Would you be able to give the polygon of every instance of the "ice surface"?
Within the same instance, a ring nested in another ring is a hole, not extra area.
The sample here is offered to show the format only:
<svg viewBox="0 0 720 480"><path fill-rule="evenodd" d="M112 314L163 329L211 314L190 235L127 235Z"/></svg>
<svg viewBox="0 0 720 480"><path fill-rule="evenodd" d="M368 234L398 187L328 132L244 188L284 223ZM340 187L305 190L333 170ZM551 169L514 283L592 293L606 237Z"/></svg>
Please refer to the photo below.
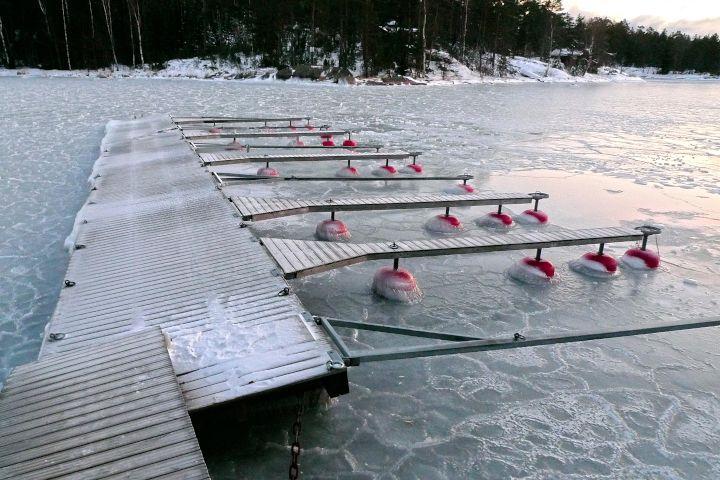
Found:
<svg viewBox="0 0 720 480"><path fill-rule="evenodd" d="M720 92L711 82L592 85L540 84L391 88L334 88L313 86L180 81L0 78L0 100L3 104L0 174L0 313L0 369L33 360L65 274L68 255L62 244L88 194L87 185L106 121L156 109L179 115L306 114L334 126L358 128L357 140L421 150L428 175L470 172L478 189L529 192L540 189L552 195L540 203L555 225L577 228L657 222L666 225L658 240L664 267L653 273L623 270L609 283L573 274L567 265L588 247L548 249L542 254L557 266L557 281L545 286L524 285L507 278L507 268L532 251L401 260L401 265L411 271L423 288L423 301L411 304L389 303L372 294L371 278L384 261L361 264L294 282L293 287L309 310L316 314L490 337L504 334L565 332L703 317L717 313L720 267L720 147L716 105L720 105ZM582 344L363 365L350 371L351 394L329 404L326 409L306 412L303 428L303 475L309 478L631 478L720 478L720 402L718 398L718 332L709 330ZM215 477L276 478L287 473L287 430L295 418L293 414L263 416L230 431L228 437L204 452ZM244 194L296 198L437 193L448 185L443 182L383 182L255 184ZM357 242L435 238L422 228L429 211L343 212ZM257 233L312 240L316 224L328 215L310 214L256 223ZM347 340L355 349L413 344L417 340L349 331ZM199 342L247 342L244 336L187 338L178 348L197 351ZM463 218L476 218L489 209L475 206L456 213ZM308 174L306 165L283 164L283 174ZM340 165L324 161L316 173L332 176ZM464 235L489 235L469 222ZM607 251L618 258L630 244ZM357 165L365 175L372 167ZM533 231L520 225L516 232Z"/></svg>

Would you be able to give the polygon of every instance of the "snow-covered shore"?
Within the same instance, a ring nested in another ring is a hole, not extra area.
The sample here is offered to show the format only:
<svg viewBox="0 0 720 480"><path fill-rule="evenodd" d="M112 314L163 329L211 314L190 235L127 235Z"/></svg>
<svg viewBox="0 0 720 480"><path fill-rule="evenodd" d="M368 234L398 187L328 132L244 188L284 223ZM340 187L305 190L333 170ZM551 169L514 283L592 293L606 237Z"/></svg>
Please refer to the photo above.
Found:
<svg viewBox="0 0 720 480"><path fill-rule="evenodd" d="M613 68L603 67L595 74L586 73L582 76L574 76L559 68L549 67L547 63L537 59L515 56L506 58L506 73L502 75L487 75L471 69L447 54L441 61L431 60L426 78L420 80L401 76L387 76L362 77L359 70L351 71L355 76L350 83L358 85L436 85L533 82L556 83L597 83L620 82L641 82L645 79L692 80L719 79L710 75L689 73L661 75L653 68ZM155 70L148 68L134 68L122 66L92 70L47 70L38 68L0 69L0 77L35 77L96 78L100 79L115 78L201 79L206 80L229 80L259 82L316 82L316 80L298 78L280 79L276 68L255 68L243 63L239 64L219 59L190 58L171 60L165 63L164 68ZM321 74L320 82L339 82L326 74L328 69ZM349 83L341 79L340 83Z"/></svg>

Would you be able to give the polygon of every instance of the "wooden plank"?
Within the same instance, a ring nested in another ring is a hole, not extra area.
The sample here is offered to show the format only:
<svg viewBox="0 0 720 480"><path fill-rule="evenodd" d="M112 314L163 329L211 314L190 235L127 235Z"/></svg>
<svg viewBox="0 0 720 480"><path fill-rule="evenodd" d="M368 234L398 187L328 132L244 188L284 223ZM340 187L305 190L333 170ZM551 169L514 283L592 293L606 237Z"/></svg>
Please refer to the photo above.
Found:
<svg viewBox="0 0 720 480"><path fill-rule="evenodd" d="M240 206L240 211L244 219L256 221L312 212L328 212L382 210L399 209L414 209L456 207L486 205L496 205L500 203L527 204L533 201L529 195L518 193L499 193L494 195L480 194L438 196L434 195L425 195L359 198L319 199L290 201L284 199L231 196L235 204ZM259 207L259 201L264 203Z"/></svg>
<svg viewBox="0 0 720 480"><path fill-rule="evenodd" d="M396 175L391 177L359 176L348 177L324 176L262 176L251 174L239 174L224 172L214 172L222 179L223 183L229 184L252 181L326 181L351 182L358 181L365 182L426 181L449 180L468 180L473 178L473 176L467 175L458 175L436 176L416 175L410 176Z"/></svg>
<svg viewBox="0 0 720 480"><path fill-rule="evenodd" d="M189 130L184 133L185 139L190 141L218 139L239 138L249 139L262 138L283 138L306 137L319 137L323 135L328 135L339 136L346 135L350 132L346 130L321 130L316 130L279 131L257 132L237 131L224 131L221 133L210 133L200 130Z"/></svg>
<svg viewBox="0 0 720 480"><path fill-rule="evenodd" d="M353 160L351 161L387 159L403 159L411 157L408 152L400 151L393 151L389 152L360 152L300 154L256 155L234 152L208 153L201 153L199 154L204 166L214 166L249 163L261 163L326 161Z"/></svg>
<svg viewBox="0 0 720 480"><path fill-rule="evenodd" d="M644 234L632 229L622 228L589 229L559 232L563 235L559 239L556 232L541 233L537 232L487 237L457 237L453 239L439 239L409 242L396 242L397 248L391 248L389 243L361 244L344 243L327 247L328 242L294 241L287 240L280 242L276 239L262 238L263 245L273 244L273 248L267 250L274 257L277 251L291 250L297 256L307 255L311 259L303 258L301 269L283 270L286 278L295 278L365 261L379 259L468 254L500 251L560 247L564 246L635 241L642 239ZM311 251L319 250L326 252L333 260L320 260L317 253L310 255ZM342 250L344 254L338 255L338 250Z"/></svg>
<svg viewBox="0 0 720 480"><path fill-rule="evenodd" d="M239 117L217 116L189 116L185 117L172 117L172 121L176 124L199 123L240 123L289 122L296 121L311 120L312 117L303 116L299 117L298 116L294 117L289 116L283 117Z"/></svg>

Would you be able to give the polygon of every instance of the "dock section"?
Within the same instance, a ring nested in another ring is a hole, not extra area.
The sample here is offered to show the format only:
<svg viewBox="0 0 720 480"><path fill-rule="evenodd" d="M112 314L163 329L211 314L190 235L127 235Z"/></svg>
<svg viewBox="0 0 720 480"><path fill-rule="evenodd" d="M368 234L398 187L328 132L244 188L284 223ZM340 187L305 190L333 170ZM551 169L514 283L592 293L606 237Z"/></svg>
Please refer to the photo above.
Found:
<svg viewBox="0 0 720 480"><path fill-rule="evenodd" d="M159 327L167 337L170 356L189 411L192 412L287 387L312 383L329 388L337 394L347 388L345 368L331 368L333 346L309 316L250 231L241 227L237 212L217 188L212 178L166 116L157 116L135 121L110 123L103 147L105 151L93 170L93 191L77 218L75 233L68 241L74 249L56 310L47 328L40 359L79 350L148 327Z"/></svg>
<svg viewBox="0 0 720 480"><path fill-rule="evenodd" d="M210 479L165 345L164 337L158 328L151 328L62 354L46 355L42 360L17 367L8 378L0 397L0 479L76 479L123 478Z"/></svg>

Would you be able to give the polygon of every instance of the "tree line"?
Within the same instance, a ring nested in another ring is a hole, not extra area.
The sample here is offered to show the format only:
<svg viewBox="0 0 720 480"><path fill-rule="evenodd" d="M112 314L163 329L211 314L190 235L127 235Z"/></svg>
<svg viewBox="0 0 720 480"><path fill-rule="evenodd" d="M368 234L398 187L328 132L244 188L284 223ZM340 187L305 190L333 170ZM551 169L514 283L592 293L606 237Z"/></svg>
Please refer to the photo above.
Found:
<svg viewBox="0 0 720 480"><path fill-rule="evenodd" d="M662 72L691 70L720 74L720 40L717 34L701 37L637 27L603 18L575 18L563 12L560 0L190 0L0 0L0 64L10 68L31 67L66 69L95 69L119 64L159 67L168 59L196 57L221 57L229 60L246 59L255 67L277 67L304 63L353 68L360 64L367 75L387 70L423 75L430 49L443 49L473 68L482 68L482 59L490 55L518 55L548 58L552 49L561 48L584 51L598 64L659 67Z"/></svg>

